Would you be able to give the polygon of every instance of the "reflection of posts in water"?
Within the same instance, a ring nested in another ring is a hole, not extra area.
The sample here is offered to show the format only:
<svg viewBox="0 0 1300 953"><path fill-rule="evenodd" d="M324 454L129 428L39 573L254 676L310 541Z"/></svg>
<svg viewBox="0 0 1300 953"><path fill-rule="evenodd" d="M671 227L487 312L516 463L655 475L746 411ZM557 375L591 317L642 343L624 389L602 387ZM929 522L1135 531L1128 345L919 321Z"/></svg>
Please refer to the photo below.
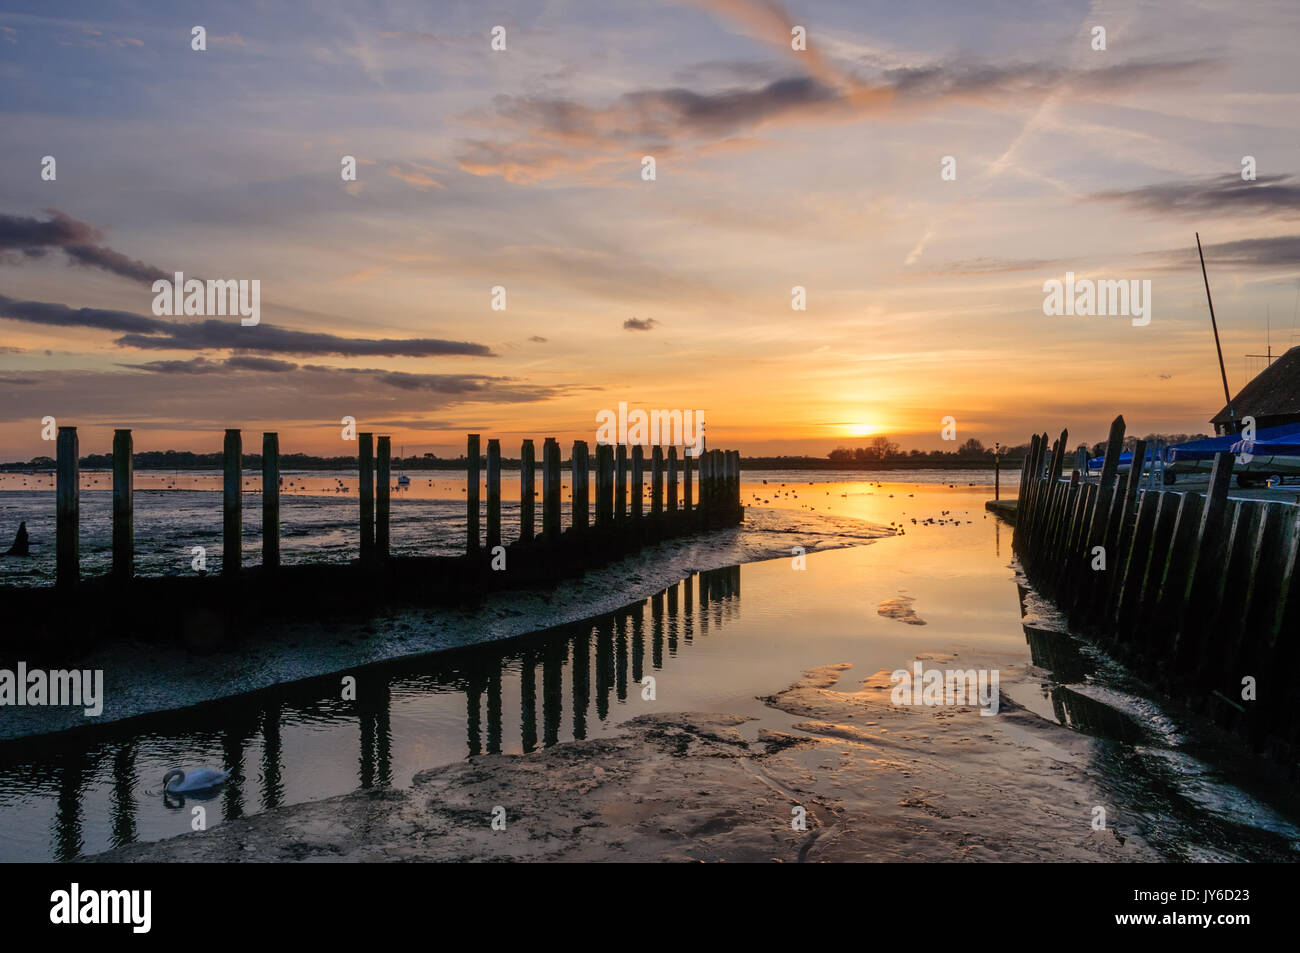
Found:
<svg viewBox="0 0 1300 953"><path fill-rule="evenodd" d="M487 698L487 754L497 754L501 753L502 727L502 669L500 657L496 655L488 665Z"/></svg>
<svg viewBox="0 0 1300 953"><path fill-rule="evenodd" d="M114 847L120 847L134 842L136 838L135 805L134 790L138 780L135 767L136 746L133 740L122 744L115 753L113 765L113 790L111 812L111 842Z"/></svg>
<svg viewBox="0 0 1300 953"><path fill-rule="evenodd" d="M667 625L668 635L668 648L670 656L676 656L678 649L678 627L679 623L678 602L678 584L673 584L666 589L668 621Z"/></svg>
<svg viewBox="0 0 1300 953"><path fill-rule="evenodd" d="M535 657L532 649L526 649L521 664L520 686L521 698L521 736L522 750L526 753L535 750L537 743L536 712L536 692Z"/></svg>
<svg viewBox="0 0 1300 953"><path fill-rule="evenodd" d="M709 577L707 571L701 571L697 577L699 610L699 629L701 636L708 635L709 602L710 598Z"/></svg>
<svg viewBox="0 0 1300 953"><path fill-rule="evenodd" d="M543 745L549 747L558 741L562 709L562 679L567 643L553 638L544 648L543 659Z"/></svg>
<svg viewBox="0 0 1300 953"><path fill-rule="evenodd" d="M637 606L627 611L631 624L632 680L639 685L643 677L645 648L644 643L644 620L645 604L643 602Z"/></svg>
<svg viewBox="0 0 1300 953"><path fill-rule="evenodd" d="M615 666L616 694L619 701L624 703L627 699L627 667L628 661L627 628L628 620L626 615L620 615L614 622L616 629L615 654Z"/></svg>
<svg viewBox="0 0 1300 953"><path fill-rule="evenodd" d="M573 643L572 682L573 736L575 740L583 740L586 736L586 719L590 694L590 632L585 626L574 636Z"/></svg>
<svg viewBox="0 0 1300 953"><path fill-rule="evenodd" d="M283 787L281 780L281 753L282 749L280 729L281 710L279 702L271 700L261 712L262 764L261 772L263 777L262 804L263 810L278 807L282 803Z"/></svg>
<svg viewBox="0 0 1300 953"><path fill-rule="evenodd" d="M664 638L663 615L663 592L661 591L651 597L651 611L652 667L657 670L661 669L663 664L663 644Z"/></svg>
<svg viewBox="0 0 1300 953"><path fill-rule="evenodd" d="M390 696L387 678L368 675L358 679L356 708L358 713L360 736L360 773L359 780L361 788L382 787L391 785Z"/></svg>
<svg viewBox="0 0 1300 953"><path fill-rule="evenodd" d="M467 744L469 756L474 756L482 753L481 723L481 698L484 686L482 678L476 668L469 673L466 686L467 724Z"/></svg>
<svg viewBox="0 0 1300 953"><path fill-rule="evenodd" d="M694 629L693 594L694 579L689 576L681 581L682 595L682 623L684 640L688 644L692 643Z"/></svg>
<svg viewBox="0 0 1300 953"><path fill-rule="evenodd" d="M83 848L82 821L81 813L83 788L88 773L85 761L89 753L79 748L60 757L59 788L54 826L57 859L61 861L71 860L80 854Z"/></svg>
<svg viewBox="0 0 1300 953"><path fill-rule="evenodd" d="M596 648L597 682L596 696L597 700L597 715L603 721L609 713L610 696L614 675L613 625L612 618L605 616L597 624L597 643Z"/></svg>
<svg viewBox="0 0 1300 953"><path fill-rule="evenodd" d="M243 791L243 754L245 735L238 727L232 727L223 732L222 739L223 757L224 763L230 768L231 773L226 783L222 788L223 819L230 821L244 816Z"/></svg>

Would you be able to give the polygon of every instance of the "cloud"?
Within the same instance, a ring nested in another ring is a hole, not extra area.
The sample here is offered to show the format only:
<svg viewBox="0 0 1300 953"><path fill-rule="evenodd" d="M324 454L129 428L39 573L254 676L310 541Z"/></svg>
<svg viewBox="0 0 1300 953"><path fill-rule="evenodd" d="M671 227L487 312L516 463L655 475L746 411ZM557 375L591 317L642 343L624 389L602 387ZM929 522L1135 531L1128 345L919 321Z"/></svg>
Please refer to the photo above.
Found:
<svg viewBox="0 0 1300 953"><path fill-rule="evenodd" d="M57 208L44 210L51 218L43 221L33 217L0 215L0 251L15 250L31 258L41 257L51 248L61 249L75 264L97 268L134 280L148 282L169 276L165 271L131 258L99 243L104 237L101 231L88 223L74 219Z"/></svg>
<svg viewBox="0 0 1300 953"><path fill-rule="evenodd" d="M1186 216L1224 213L1271 214L1288 217L1300 214L1300 186L1293 175L1260 176L1256 181L1244 181L1237 172L1197 180L1159 183L1128 190L1105 191L1091 196L1096 199L1121 203L1141 211L1165 215Z"/></svg>
<svg viewBox="0 0 1300 953"><path fill-rule="evenodd" d="M40 325L67 327L81 327L118 332L139 333L154 333L166 330L170 325L157 319L123 311L88 308L75 309L59 303L16 300L0 294L0 317Z"/></svg>
<svg viewBox="0 0 1300 953"><path fill-rule="evenodd" d="M913 118L918 109L932 109L955 104L1019 108L1052 95L1108 94L1164 82L1184 82L1204 71L1209 61L1199 59L1151 63L1123 63L1085 70L1040 63L1001 65L955 62L886 70L872 81L826 66L807 69L811 75L795 75L755 85L705 91L676 87L630 91L603 105L590 105L571 98L537 95L496 97L489 108L460 118L486 128L503 130L511 139L475 137L464 140L456 159L463 171L480 176L499 176L514 183L528 184L554 177L585 172L603 164L639 158L646 151L681 149L702 154L722 140L735 139L740 146L758 128L803 123L838 123L864 120Z"/></svg>
<svg viewBox="0 0 1300 953"><path fill-rule="evenodd" d="M1207 264L1246 269L1262 269L1289 268L1300 271L1300 234L1265 238L1247 239L1217 244L1204 244L1203 248ZM1144 253L1143 258L1157 262L1164 267L1176 270L1191 268L1200 271L1194 240L1185 247Z"/></svg>
<svg viewBox="0 0 1300 953"><path fill-rule="evenodd" d="M148 283L161 279L171 279L173 275L138 260L134 260L105 246L75 245L63 247L63 251L78 264L93 267L97 267L120 276Z"/></svg>
<svg viewBox="0 0 1300 953"><path fill-rule="evenodd" d="M651 330L658 324L657 320L652 318L647 319L629 318L623 324L623 328L627 330L640 331L647 331Z"/></svg>
<svg viewBox="0 0 1300 953"><path fill-rule="evenodd" d="M486 345L437 339L382 339L348 338L326 333L297 331L273 326L264 321L255 327L247 329L233 319L221 320L212 319L187 323L168 321L127 312L86 308L75 309L59 303L14 300L0 294L0 317L46 326L82 327L123 333L113 342L121 346L144 350L202 350L217 349L251 352L315 355L424 357L461 355L491 357L496 356Z"/></svg>
<svg viewBox="0 0 1300 953"><path fill-rule="evenodd" d="M400 165L390 166L386 171L388 175L421 189L434 188L441 189L446 188L427 173L434 169L413 163L407 163L414 166L414 170L403 169Z"/></svg>

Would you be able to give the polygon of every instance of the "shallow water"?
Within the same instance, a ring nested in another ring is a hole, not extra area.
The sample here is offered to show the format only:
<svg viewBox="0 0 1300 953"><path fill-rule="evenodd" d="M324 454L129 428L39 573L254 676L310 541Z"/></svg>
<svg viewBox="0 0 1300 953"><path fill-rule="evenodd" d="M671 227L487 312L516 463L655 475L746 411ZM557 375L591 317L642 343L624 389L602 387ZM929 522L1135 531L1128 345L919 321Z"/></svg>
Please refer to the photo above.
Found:
<svg viewBox="0 0 1300 953"><path fill-rule="evenodd" d="M0 746L0 860L62 859L189 832L193 806L205 806L209 826L265 809L382 785L406 786L420 770L483 752L517 752L616 731L623 721L644 713L702 710L755 716L742 730L751 739L764 727L790 731L795 718L764 706L757 698L782 690L808 667L851 662L841 684L850 688L872 673L906 666L918 652L999 653L1009 665L1031 661L1010 554L1010 529L982 512L987 487L812 481L746 482L744 496L795 509L829 508L833 514L901 526L905 533L857 548L807 555L804 569L794 557L695 574L653 597L612 615L504 642L354 670L357 701L343 700L340 675L308 680L210 704ZM1150 841L1178 858L1286 858L1299 837L1282 811L1269 807L1249 780L1251 766L1181 748L1159 707L1137 699L1128 711L1099 714L1089 686L1045 687L1043 701L1016 699L1042 715L1097 734L1092 754L1120 811ZM210 800L163 801L161 777L172 766L233 768L232 780ZM924 625L906 624L877 612L879 605L903 595ZM641 679L655 678L655 699L643 698ZM1062 682L1095 677L1072 668Z"/></svg>
<svg viewBox="0 0 1300 953"><path fill-rule="evenodd" d="M186 575L194 573L195 547L202 547L206 573L219 573L222 559L222 476L218 471L136 472L134 480L134 538L138 576ZM355 471L285 471L281 489L281 562L346 562L356 558L360 547L358 478ZM411 470L410 485L398 490L394 474L390 519L392 552L397 555L455 555L463 551L466 528L466 472ZM28 525L31 556L0 558L0 584L31 586L53 585L55 565L55 514L54 477L50 474L0 473L0 552L7 548L22 521ZM777 471L753 471L745 474L745 503L759 506L764 497L779 505L823 495L808 487L844 483L851 485L889 478L925 485L987 483L992 475L977 471L917 471L903 475L881 471L812 473ZM80 480L80 548L82 576L105 575L111 568L112 473L83 471ZM261 478L258 472L244 471L242 501L243 565L257 565L261 558ZM502 473L502 535L508 542L517 537L519 526L519 471ZM838 499L808 502L820 512L847 513ZM562 474L562 520L568 525L570 474ZM642 489L649 504L649 474ZM486 482L480 485L480 500L486 500Z"/></svg>

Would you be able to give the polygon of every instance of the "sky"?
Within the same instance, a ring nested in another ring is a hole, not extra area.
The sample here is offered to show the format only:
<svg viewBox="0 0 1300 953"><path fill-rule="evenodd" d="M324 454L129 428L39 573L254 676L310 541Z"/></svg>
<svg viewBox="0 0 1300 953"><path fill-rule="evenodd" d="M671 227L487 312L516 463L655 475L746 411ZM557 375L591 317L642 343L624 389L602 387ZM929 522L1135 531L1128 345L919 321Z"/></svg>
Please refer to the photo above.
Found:
<svg viewBox="0 0 1300 953"><path fill-rule="evenodd" d="M510 457L523 437L594 440L598 413L619 407L702 411L710 447L819 456L883 433L904 446L944 450L943 417L955 418L957 438L1017 445L1043 429L1097 442L1119 412L1132 432L1204 432L1224 401L1194 236L1201 232L1232 393L1264 363L1245 356L1300 344L1300 71L1294 67L1300 4L1007 2L680 2L29 3L0 1L0 461L52 455L41 420L78 426L82 453L108 451L113 427L133 428L136 449L217 450L224 429L279 432L282 452L353 453L339 426L345 415L409 453L461 454L468 432L499 438ZM260 281L260 323L245 327L235 316L155 316L153 280L187 277ZM1044 314L1045 281L1077 279L1151 282L1149 324L1116 316ZM342 177L343 156L356 157L356 181ZM205 28L206 50L192 50L193 27ZM794 287L805 289L806 310L792 309Z"/></svg>

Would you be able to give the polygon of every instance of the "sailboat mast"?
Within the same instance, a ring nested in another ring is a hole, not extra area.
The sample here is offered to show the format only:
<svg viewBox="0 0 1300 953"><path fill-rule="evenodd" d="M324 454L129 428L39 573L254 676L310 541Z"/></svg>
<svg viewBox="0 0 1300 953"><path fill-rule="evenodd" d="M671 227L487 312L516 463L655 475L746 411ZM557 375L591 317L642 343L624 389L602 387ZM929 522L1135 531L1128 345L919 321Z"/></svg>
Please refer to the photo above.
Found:
<svg viewBox="0 0 1300 953"><path fill-rule="evenodd" d="M1207 294L1207 299L1221 372L1226 404L1231 405L1231 396L1229 390L1216 320L1214 312L1203 253L1198 232L1196 238L1205 287ZM1229 412L1233 413L1230 407Z"/></svg>

